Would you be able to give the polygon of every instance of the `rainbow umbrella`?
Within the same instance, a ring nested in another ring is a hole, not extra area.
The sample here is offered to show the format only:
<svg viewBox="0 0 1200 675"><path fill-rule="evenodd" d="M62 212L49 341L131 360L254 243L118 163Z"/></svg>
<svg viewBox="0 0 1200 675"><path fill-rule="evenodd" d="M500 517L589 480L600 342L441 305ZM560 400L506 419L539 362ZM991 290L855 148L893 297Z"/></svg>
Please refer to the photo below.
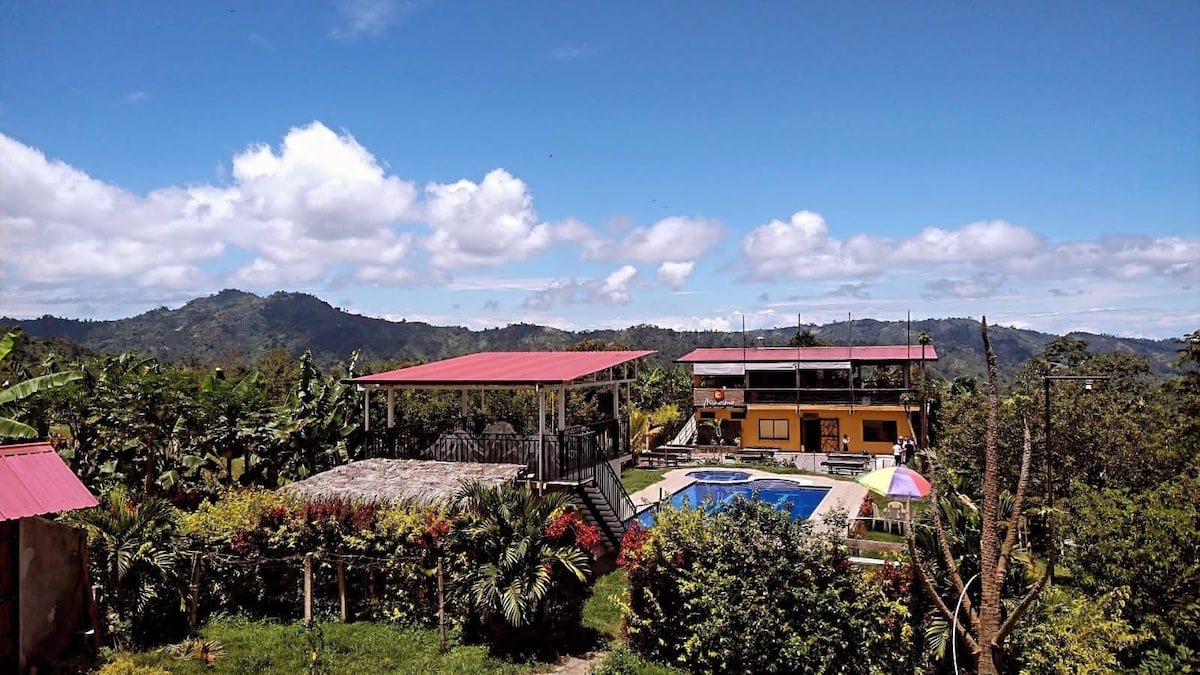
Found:
<svg viewBox="0 0 1200 675"><path fill-rule="evenodd" d="M901 498L923 498L928 495L931 488L930 483L918 473L902 466L892 466L873 471L857 478L857 482L872 491L888 497Z"/></svg>

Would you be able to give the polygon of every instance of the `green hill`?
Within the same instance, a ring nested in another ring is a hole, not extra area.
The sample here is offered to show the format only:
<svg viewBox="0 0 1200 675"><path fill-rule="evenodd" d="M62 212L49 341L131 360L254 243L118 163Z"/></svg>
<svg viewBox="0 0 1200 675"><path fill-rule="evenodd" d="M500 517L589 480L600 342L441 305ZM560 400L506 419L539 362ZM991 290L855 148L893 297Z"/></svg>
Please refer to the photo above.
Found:
<svg viewBox="0 0 1200 675"><path fill-rule="evenodd" d="M768 346L785 345L796 332L796 326L746 332L678 331L643 324L619 330L566 331L528 324L473 331L463 327L435 326L423 322L389 321L346 312L308 294L279 292L263 297L233 289L193 300L178 309L159 308L131 318L108 321L86 321L46 316L31 320L0 319L0 325L21 325L28 336L45 340L65 340L102 354L133 350L168 362L199 365L257 363L270 349L281 348L296 356L310 348L317 360L326 365L346 358L357 349L367 363L390 363L433 360L480 351L558 350L581 340L593 339L658 351L657 361L668 362L698 347L753 347L760 336ZM924 330L931 335L940 358L931 371L946 377L982 375L983 365L978 320L951 318L897 323L867 319L803 327L830 344L846 344L853 332L853 344L904 344ZM1093 352L1123 351L1145 357L1159 375L1173 372L1177 341L1132 339L1074 332L1069 336L1087 341ZM990 331L1001 371L1012 372L1020 363L1043 352L1044 345L1059 336L1027 330L997 326Z"/></svg>

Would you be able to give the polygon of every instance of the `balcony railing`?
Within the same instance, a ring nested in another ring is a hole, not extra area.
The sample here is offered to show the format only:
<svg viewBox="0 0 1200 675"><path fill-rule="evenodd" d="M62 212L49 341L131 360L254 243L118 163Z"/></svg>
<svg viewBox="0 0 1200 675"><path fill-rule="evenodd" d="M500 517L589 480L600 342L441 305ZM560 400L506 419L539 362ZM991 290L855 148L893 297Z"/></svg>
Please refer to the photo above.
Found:
<svg viewBox="0 0 1200 675"><path fill-rule="evenodd" d="M455 427L454 423L416 424L368 430L363 452L366 458L417 459L441 461L522 464L543 480L580 481L594 477L596 464L627 454L629 447L628 423L622 419L572 427L562 431L546 434L497 434L471 433ZM539 448L542 452L542 462L538 461Z"/></svg>
<svg viewBox="0 0 1200 675"><path fill-rule="evenodd" d="M718 388L697 388L693 390L694 406L700 408L736 407L746 404L790 404L859 405L897 405L903 403L903 395L914 390L903 388L860 388L852 390L845 388L804 388L798 389L794 388L723 388L718 396Z"/></svg>

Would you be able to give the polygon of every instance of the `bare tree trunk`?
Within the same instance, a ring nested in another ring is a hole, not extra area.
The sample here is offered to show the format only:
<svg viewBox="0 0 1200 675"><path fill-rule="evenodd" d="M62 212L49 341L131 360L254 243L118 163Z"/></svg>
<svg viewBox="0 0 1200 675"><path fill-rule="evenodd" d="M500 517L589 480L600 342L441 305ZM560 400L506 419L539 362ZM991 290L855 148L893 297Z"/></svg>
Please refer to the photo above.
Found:
<svg viewBox="0 0 1200 675"><path fill-rule="evenodd" d="M999 414L998 373L995 357L987 331L986 316L981 323L981 331L987 366L987 413L985 433L983 490L983 511L981 533L981 598L979 630L977 641L981 647L977 671L982 675L993 675L998 673L993 652L999 647L993 643L1002 618L1000 602L1004 570L997 574L997 538L999 490L998 444Z"/></svg>

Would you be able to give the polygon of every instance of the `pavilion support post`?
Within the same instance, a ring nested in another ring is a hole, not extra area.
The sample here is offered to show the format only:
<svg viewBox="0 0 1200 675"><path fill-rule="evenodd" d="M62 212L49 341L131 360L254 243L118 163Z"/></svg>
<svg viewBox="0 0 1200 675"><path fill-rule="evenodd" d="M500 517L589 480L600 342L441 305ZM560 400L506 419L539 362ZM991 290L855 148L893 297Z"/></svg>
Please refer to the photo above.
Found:
<svg viewBox="0 0 1200 675"><path fill-rule="evenodd" d="M539 384L535 386L538 396L539 413L538 442L537 475L539 481L544 481L544 440L546 429L545 419L546 413L546 401L545 392Z"/></svg>
<svg viewBox="0 0 1200 675"><path fill-rule="evenodd" d="M461 392L460 415L464 420L467 417L469 409L469 392L465 387Z"/></svg>
<svg viewBox="0 0 1200 675"><path fill-rule="evenodd" d="M370 430L370 388L364 388L364 424L363 428L365 432Z"/></svg>
<svg viewBox="0 0 1200 675"><path fill-rule="evenodd" d="M615 420L619 418L620 402L620 383L614 383L612 387L612 418Z"/></svg>
<svg viewBox="0 0 1200 675"><path fill-rule="evenodd" d="M558 389L558 405L557 426L557 430L561 431L566 429L566 394L565 385L560 385Z"/></svg>
<svg viewBox="0 0 1200 675"><path fill-rule="evenodd" d="M394 427L395 395L395 389L392 385L387 388L387 424L388 428Z"/></svg>

